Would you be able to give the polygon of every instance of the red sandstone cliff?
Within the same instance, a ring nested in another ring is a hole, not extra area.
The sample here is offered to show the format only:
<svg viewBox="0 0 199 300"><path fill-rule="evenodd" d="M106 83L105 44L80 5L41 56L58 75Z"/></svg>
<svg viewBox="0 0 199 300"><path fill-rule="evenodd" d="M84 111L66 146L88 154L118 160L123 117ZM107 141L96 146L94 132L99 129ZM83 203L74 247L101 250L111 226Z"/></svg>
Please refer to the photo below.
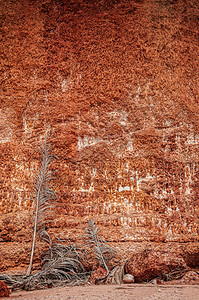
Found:
<svg viewBox="0 0 199 300"><path fill-rule="evenodd" d="M0 270L28 263L31 244L31 226L32 204L29 198L32 183L40 162L39 153L45 135L48 130L52 131L51 142L59 159L52 167L57 170L54 187L58 197L55 219L50 232L75 239L79 235L89 219L94 217L106 239L115 242L126 242L130 248L133 242L165 242L169 249L171 244L180 249L182 243L187 242L187 252L198 254L199 180L199 107L198 103L199 5L197 0L114 0L110 1L62 0L20 0L16 1L2 0L0 4L1 36L0 52L1 70L0 119Z"/></svg>

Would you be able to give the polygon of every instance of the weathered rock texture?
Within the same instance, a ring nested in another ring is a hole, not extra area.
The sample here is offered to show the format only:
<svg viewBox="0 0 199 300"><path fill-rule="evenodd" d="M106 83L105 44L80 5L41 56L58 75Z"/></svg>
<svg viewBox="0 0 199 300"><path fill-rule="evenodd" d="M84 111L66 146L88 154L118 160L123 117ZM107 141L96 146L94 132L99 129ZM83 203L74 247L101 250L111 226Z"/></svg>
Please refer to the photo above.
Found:
<svg viewBox="0 0 199 300"><path fill-rule="evenodd" d="M189 250L193 244L197 255L199 203L198 199L199 187L199 114L198 96L199 5L198 0L109 0L93 1L79 0L21 0L17 1L4 0L0 1L1 26L0 56L1 62L0 121L0 182L1 186L0 199L0 270L26 263L30 254L31 240L31 219L33 204L30 199L31 186L40 163L40 149L47 131L51 131L51 141L58 159L52 168L57 170L54 185L58 198L52 233L76 239L90 218L94 218L106 239L113 242L126 242L128 246L134 242L170 242L178 247L185 242L189 242Z"/></svg>
<svg viewBox="0 0 199 300"><path fill-rule="evenodd" d="M1 281L0 282L0 297L9 297L10 293L10 291L7 286L5 282Z"/></svg>
<svg viewBox="0 0 199 300"><path fill-rule="evenodd" d="M135 282L148 282L155 278L160 277L164 274L168 274L173 271L177 270L181 270L186 268L186 264L183 259L179 257L179 253L170 253L169 257L167 251L163 252L157 251L154 252L150 249L146 249L142 251L135 254L126 262L125 267L125 272L132 274L135 278Z"/></svg>

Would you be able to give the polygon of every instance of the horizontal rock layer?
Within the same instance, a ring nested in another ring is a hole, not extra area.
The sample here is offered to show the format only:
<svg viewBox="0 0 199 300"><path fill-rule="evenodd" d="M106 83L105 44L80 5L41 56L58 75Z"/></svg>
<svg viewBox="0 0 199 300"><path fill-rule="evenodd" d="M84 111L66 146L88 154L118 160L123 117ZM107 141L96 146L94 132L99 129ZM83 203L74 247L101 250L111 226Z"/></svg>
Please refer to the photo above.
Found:
<svg viewBox="0 0 199 300"><path fill-rule="evenodd" d="M50 141L58 158L51 168L56 171L52 186L57 194L57 198L54 221L50 230L52 234L77 240L89 220L93 217L107 240L115 243L124 242L128 245L134 242L174 242L177 248L183 242L198 242L199 190L199 148L198 63L198 20L199 6L197 0L182 1L157 0L85 1L28 0L14 1L9 0L0 2L1 12L1 41L0 45L1 73L0 116L0 182L1 186L0 203L0 235L1 261L0 268L4 270L14 265L25 264L30 251L31 239L32 218L34 207L30 193L35 176L40 166L40 151L46 134L50 132ZM14 259L7 255L7 247L14 250Z"/></svg>

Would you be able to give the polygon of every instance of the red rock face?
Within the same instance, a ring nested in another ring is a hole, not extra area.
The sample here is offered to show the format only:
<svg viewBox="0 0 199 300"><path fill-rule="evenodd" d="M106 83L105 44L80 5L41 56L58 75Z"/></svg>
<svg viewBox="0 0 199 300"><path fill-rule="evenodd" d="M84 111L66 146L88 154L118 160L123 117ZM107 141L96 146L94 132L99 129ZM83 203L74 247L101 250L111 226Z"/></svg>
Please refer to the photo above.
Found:
<svg viewBox="0 0 199 300"><path fill-rule="evenodd" d="M0 252L5 254L0 257L1 269L25 263L30 252L30 233L33 204L30 198L31 187L40 163L40 149L47 131L51 132L51 141L58 159L52 168L57 170L53 184L58 197L54 222L51 233L76 239L89 219L94 218L106 239L113 242L172 242L178 243L191 241L194 245L198 240L199 145L198 66L198 20L199 6L197 0L182 1L156 0L104 1L36 1L1 1L1 68L0 121L0 181L1 187L0 210L1 214L0 225ZM5 251L5 247L16 249L13 257Z"/></svg>

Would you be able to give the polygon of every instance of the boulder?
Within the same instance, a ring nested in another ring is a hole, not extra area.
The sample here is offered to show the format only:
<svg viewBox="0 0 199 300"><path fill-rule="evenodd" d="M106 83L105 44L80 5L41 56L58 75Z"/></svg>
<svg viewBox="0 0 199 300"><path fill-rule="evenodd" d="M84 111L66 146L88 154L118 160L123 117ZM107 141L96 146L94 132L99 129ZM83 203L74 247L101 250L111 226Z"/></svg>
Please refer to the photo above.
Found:
<svg viewBox="0 0 199 300"><path fill-rule="evenodd" d="M125 274L132 274L135 278L135 282L148 282L153 279L159 277L162 275L170 273L172 271L186 268L186 264L182 257L178 254L174 252L171 253L167 252L163 252L148 250L143 250L143 251L136 253L126 262L125 267Z"/></svg>

